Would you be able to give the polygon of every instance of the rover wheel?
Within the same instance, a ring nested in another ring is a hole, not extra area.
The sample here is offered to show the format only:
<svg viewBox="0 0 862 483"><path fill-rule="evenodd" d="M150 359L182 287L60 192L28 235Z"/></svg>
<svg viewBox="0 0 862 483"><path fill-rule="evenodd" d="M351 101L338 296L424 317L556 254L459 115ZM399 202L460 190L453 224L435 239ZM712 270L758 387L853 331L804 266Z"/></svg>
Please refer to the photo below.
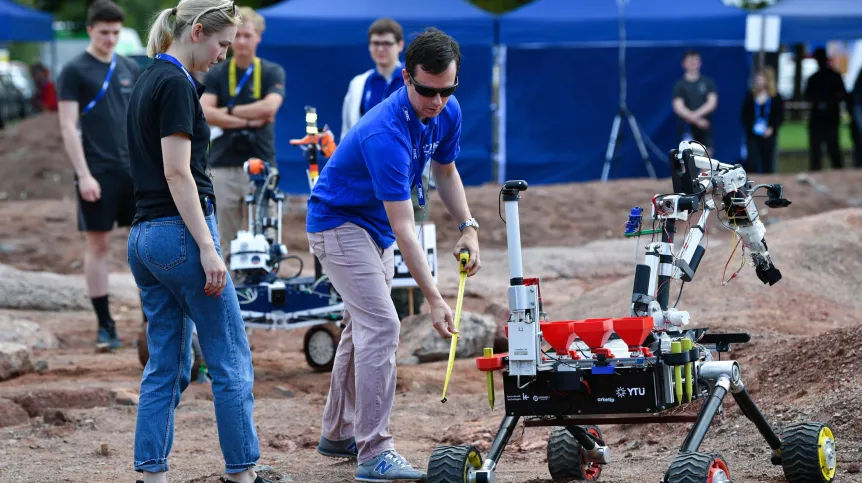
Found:
<svg viewBox="0 0 862 483"><path fill-rule="evenodd" d="M472 446L444 446L435 448L429 460L426 483L468 483L476 480L475 473L482 465L482 458L478 451Z"/></svg>
<svg viewBox="0 0 862 483"><path fill-rule="evenodd" d="M331 324L313 326L305 335L303 348L307 363L317 372L326 372L332 369L338 344L338 339L334 334Z"/></svg>
<svg viewBox="0 0 862 483"><path fill-rule="evenodd" d="M833 482L836 472L836 454L834 437L829 427L821 423L807 422L789 425L782 431L781 438L782 464L784 473L788 483L810 483Z"/></svg>
<svg viewBox="0 0 862 483"><path fill-rule="evenodd" d="M664 479L664 483L730 483L731 479L726 462L720 454L708 454L696 452L685 452L677 455L672 462Z"/></svg>
<svg viewBox="0 0 862 483"><path fill-rule="evenodd" d="M548 468L552 478L557 481L583 480L594 481L598 479L602 470L601 464L587 462L584 456L584 451L581 445L565 427L555 427L549 437L547 449ZM602 437L599 427L590 425L582 427L590 434L601 441Z"/></svg>

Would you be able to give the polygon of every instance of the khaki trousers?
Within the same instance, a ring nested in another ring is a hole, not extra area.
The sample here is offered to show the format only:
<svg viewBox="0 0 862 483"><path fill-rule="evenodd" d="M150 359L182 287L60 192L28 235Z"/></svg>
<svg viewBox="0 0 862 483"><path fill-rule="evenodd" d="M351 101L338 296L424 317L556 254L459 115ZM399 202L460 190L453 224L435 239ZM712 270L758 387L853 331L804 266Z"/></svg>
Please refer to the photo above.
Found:
<svg viewBox="0 0 862 483"><path fill-rule="evenodd" d="M388 428L396 388L396 351L399 342L400 322L389 294L394 273L394 248L380 249L363 228L351 223L347 223L334 229L318 233L308 233L308 239L325 272L345 303L345 325L335 357L328 397L323 416L322 436L333 441L341 441L354 436L358 449L358 462L363 463L394 447Z"/></svg>

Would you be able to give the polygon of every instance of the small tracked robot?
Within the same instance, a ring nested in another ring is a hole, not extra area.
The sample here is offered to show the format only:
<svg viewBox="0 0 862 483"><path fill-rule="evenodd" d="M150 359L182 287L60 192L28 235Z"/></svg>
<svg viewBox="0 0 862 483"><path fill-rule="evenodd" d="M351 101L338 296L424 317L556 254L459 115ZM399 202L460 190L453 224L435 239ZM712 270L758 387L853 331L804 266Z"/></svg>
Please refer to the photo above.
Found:
<svg viewBox="0 0 862 483"><path fill-rule="evenodd" d="M632 237L652 235L643 264L637 264L629 316L563 321L547 321L543 312L539 279L524 277L521 254L518 201L528 187L525 181L507 181L499 194L505 204L510 277L508 298L511 315L507 325L509 353L493 355L487 351L475 361L480 371L502 371L506 412L486 459L473 446L442 446L434 449L428 464L428 483L487 483L495 481L495 469L518 422L523 418L525 426L552 426L547 448L549 473L556 481L597 480L611 457L598 425L611 424L693 423L682 447L661 479L661 483L719 483L732 481L728 464L721 455L699 451L712 420L719 411L728 392L771 447L771 464L782 466L788 483L833 482L836 470L835 439L828 425L815 422L790 424L777 435L746 390L738 362L719 358L733 344L751 340L745 333L710 333L704 328L688 328L689 314L669 305L670 280L692 281L705 252L706 221L720 199L723 226L735 232L762 282L771 286L782 278L767 249L765 231L754 202L754 192L764 187L768 198L766 205L775 208L788 206L780 185L752 185L742 167L711 160L701 145L685 141L669 154L674 193L656 195L652 201L652 229L642 229L643 210L634 208L624 235ZM677 222L684 222L701 210L697 224L689 229L679 250L673 250ZM698 400L703 401L696 416L680 410ZM545 342L553 352L542 350Z"/></svg>

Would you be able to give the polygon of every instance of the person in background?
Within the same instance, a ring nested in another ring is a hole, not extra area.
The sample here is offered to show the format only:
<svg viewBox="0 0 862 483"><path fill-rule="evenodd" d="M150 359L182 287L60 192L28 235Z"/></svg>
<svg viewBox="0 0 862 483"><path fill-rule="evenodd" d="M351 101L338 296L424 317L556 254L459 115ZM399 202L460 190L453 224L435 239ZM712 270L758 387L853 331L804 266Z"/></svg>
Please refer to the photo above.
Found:
<svg viewBox="0 0 862 483"><path fill-rule="evenodd" d="M58 105L58 98L55 83L51 80L49 70L42 63L37 63L32 65L30 69L33 80L36 87L36 92L33 98L33 107L35 111L40 112L50 111L49 112L57 111Z"/></svg>
<svg viewBox="0 0 862 483"><path fill-rule="evenodd" d="M858 168L862 168L862 69L860 69L855 81L852 93L849 93L846 100L847 108L851 115L851 128L854 147L854 167Z"/></svg>
<svg viewBox="0 0 862 483"><path fill-rule="evenodd" d="M125 17L123 11L110 0L96 0L88 10L87 29L90 39L87 49L67 63L58 79L59 95L58 109L60 127L66 153L74 168L77 188L78 216L78 229L86 234L84 269L87 286L98 321L97 350L102 351L123 347L109 309L108 292L108 257L110 250L110 236L115 225L122 227L131 225L136 210L132 180L129 173L129 152L126 135L126 112L131 92L141 71L136 62L114 52Z"/></svg>
<svg viewBox="0 0 862 483"><path fill-rule="evenodd" d="M678 81L674 87L672 105L674 112L679 117L679 123L681 140L694 140L703 144L709 153L712 153L713 143L712 134L711 115L718 106L718 98L716 89L712 79L701 74L702 61L699 53L695 50L689 50L683 55L682 65L685 71L684 77Z"/></svg>
<svg viewBox="0 0 862 483"><path fill-rule="evenodd" d="M825 142L834 170L843 168L843 162L839 142L839 131L841 108L841 103L846 99L846 92L841 75L830 66L829 60L825 48L815 48L814 57L820 69L809 78L805 91L805 99L810 106L808 131L809 135L809 148L810 170L815 171L821 170L822 146Z"/></svg>
<svg viewBox="0 0 862 483"><path fill-rule="evenodd" d="M201 101L208 124L220 128L224 132L213 140L211 156L215 194L219 201L217 216L220 239L228 249L238 230L246 228L243 223L245 212L244 199L248 193L249 181L248 176L243 170L243 164L250 158L258 158L270 163L276 163L274 118L282 104L285 93L285 72L280 65L257 57L256 52L265 28L265 22L262 16L249 7L240 7L239 11L244 23L239 27L232 47L233 55L229 62L224 62L213 67L205 76L206 92L202 97Z"/></svg>
<svg viewBox="0 0 862 483"><path fill-rule="evenodd" d="M128 252L132 273L143 295L143 305L148 317L147 340L150 356L142 376L134 443L133 470L143 474L143 483L165 483L174 434L175 409L189 384L192 359L192 320L198 330L199 341L212 379L212 389L219 443L224 460L225 483L269 483L253 470L260 456L259 441L253 416L254 404L254 369L236 291L222 258L215 213L218 202L209 173L210 130L199 99L206 89L195 81L189 71L207 71L224 59L242 21L232 0L182 0L177 7L162 10L152 25L147 44L147 55L155 59L141 76L132 93L127 118L131 165L137 209L128 240Z"/></svg>
<svg viewBox="0 0 862 483"><path fill-rule="evenodd" d="M778 131L784 119L784 105L783 100L777 91L775 71L771 66L767 66L754 76L753 87L745 95L741 115L742 123L746 133L747 155L746 167L750 172L765 173L775 173L777 140Z"/></svg>

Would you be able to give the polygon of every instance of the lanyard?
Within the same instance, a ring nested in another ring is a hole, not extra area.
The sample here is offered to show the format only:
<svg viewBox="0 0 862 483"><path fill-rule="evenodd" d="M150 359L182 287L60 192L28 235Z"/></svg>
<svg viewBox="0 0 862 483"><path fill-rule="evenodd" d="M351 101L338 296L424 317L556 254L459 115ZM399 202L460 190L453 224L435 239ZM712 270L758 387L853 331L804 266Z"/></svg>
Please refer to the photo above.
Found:
<svg viewBox="0 0 862 483"><path fill-rule="evenodd" d="M260 59L256 57L245 73L239 84L236 83L236 59L232 57L228 66L229 74L229 94L231 97L228 101L227 106L233 106L237 97L252 74L254 72L253 93L253 97L259 100L261 93L261 78L262 72Z"/></svg>
<svg viewBox="0 0 862 483"><path fill-rule="evenodd" d="M191 83L194 88L197 89L197 85L193 78L185 67L174 57L168 54L160 53L154 57L159 60L164 60L169 62L181 69Z"/></svg>
<svg viewBox="0 0 862 483"><path fill-rule="evenodd" d="M114 72L117 62L117 56L115 52L112 57L112 60L106 76L103 82L100 90L97 94L95 98L84 108L82 114L86 114L90 112L101 99L105 94L108 88Z"/></svg>
<svg viewBox="0 0 862 483"><path fill-rule="evenodd" d="M755 102L755 119L763 119L768 120L770 114L771 104L771 98L768 98L765 103L763 111L764 111L762 116L759 115L758 105Z"/></svg>

